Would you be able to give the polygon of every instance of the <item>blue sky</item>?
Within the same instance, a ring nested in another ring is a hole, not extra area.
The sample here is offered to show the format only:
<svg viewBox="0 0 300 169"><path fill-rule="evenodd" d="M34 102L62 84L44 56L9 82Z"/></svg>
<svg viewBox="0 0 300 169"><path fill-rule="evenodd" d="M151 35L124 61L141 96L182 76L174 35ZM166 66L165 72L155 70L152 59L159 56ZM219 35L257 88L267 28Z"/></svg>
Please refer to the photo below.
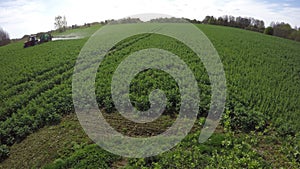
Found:
<svg viewBox="0 0 300 169"><path fill-rule="evenodd" d="M282 4L286 3L289 4L293 6L298 6L299 8L300 4L300 1L298 0L267 0L267 2L274 3L284 3Z"/></svg>
<svg viewBox="0 0 300 169"><path fill-rule="evenodd" d="M69 25L76 24L83 24L87 22L101 21L107 19L117 19L141 13L159 13L171 15L177 17L184 17L201 20L207 15L221 16L223 15L246 16L264 20L267 26L272 21L283 21L289 23L293 26L300 26L300 0L211 0L138 0L86 0L82 1L66 0L0 0L0 26L10 34L11 38L19 38L26 34L31 34L54 29L54 17L58 15L65 15Z"/></svg>

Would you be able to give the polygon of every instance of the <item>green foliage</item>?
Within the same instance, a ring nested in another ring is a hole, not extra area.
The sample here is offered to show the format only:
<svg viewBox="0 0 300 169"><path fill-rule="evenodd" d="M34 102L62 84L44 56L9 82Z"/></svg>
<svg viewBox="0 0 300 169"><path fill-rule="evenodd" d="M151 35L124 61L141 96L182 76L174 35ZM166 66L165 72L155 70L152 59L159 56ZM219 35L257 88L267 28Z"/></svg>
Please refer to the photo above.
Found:
<svg viewBox="0 0 300 169"><path fill-rule="evenodd" d="M299 134L295 136L287 136L286 139L285 145L283 146L281 150L287 157L290 161L290 162L293 166L297 166L298 169L300 166L300 136Z"/></svg>
<svg viewBox="0 0 300 169"><path fill-rule="evenodd" d="M199 108L202 116L206 114L209 108L210 98L210 85L208 76L202 63L199 57L198 57L188 48L182 43L172 38L155 34L144 34L142 35L134 36L124 40L115 46L111 52L107 55L101 63L98 70L99 70L96 78L96 93L99 106L109 113L115 112L111 95L111 80L114 72L122 61L128 56L134 52L144 49L151 48L157 48L166 50L176 54L188 65L191 70L195 72L196 77L195 77L198 82L198 86L201 91L201 95L200 96L201 100ZM149 93L156 89L160 89L163 90L168 100L165 112L163 113L173 115L179 112L181 98L179 88L175 81L171 76L164 72L159 70L150 69L140 73L131 81L129 97L131 102L137 109L144 111L150 109L150 103L148 99ZM126 96L125 90L120 97ZM129 67L135 65L127 65Z"/></svg>
<svg viewBox="0 0 300 169"><path fill-rule="evenodd" d="M214 151L222 147L222 142L224 139L224 135L220 134L214 134L207 142L203 144L199 144L198 141L199 132L188 135L181 143L171 150L164 153L160 155L153 157L146 158L140 159L130 159L128 165L124 168L163 168L204 168L208 163Z"/></svg>
<svg viewBox="0 0 300 169"><path fill-rule="evenodd" d="M298 30L293 30L289 37L289 38L293 40L298 41L300 42L300 31Z"/></svg>
<svg viewBox="0 0 300 169"><path fill-rule="evenodd" d="M65 158L60 158L56 159L53 163L48 165L43 168L47 169L58 169L75 168L73 169L80 168L110 168L111 164L115 161L120 159L120 157L107 152L99 147L98 145L94 144L90 145L89 145L82 147L78 147L74 153L70 156Z"/></svg>
<svg viewBox="0 0 300 169"><path fill-rule="evenodd" d="M233 114L237 108L242 110L244 115L251 113L259 117L256 121L265 121L268 123L272 122L274 123L279 120L286 123L297 132L300 128L300 123L298 123L300 115L300 90L299 85L300 59L299 55L300 43L269 36L265 36L258 33L241 30L235 30L225 27L218 27L207 25L199 25L198 27L209 37L217 50L224 66L227 84L227 95L226 106Z"/></svg>
<svg viewBox="0 0 300 169"><path fill-rule="evenodd" d="M5 145L0 145L0 162L5 159L9 156L9 147Z"/></svg>
<svg viewBox="0 0 300 169"><path fill-rule="evenodd" d="M264 32L265 34L269 35L273 35L274 31L273 27L267 27Z"/></svg>
<svg viewBox="0 0 300 169"><path fill-rule="evenodd" d="M141 159L130 159L128 164L125 168L131 169L144 168L210 168L220 168L224 167L229 168L267 168L267 164L261 156L254 150L252 148L250 144L236 137L230 132L226 134L214 134L206 143L202 144L198 144L198 134L192 134L188 136L177 146L171 150L160 155L153 157Z"/></svg>
<svg viewBox="0 0 300 169"><path fill-rule="evenodd" d="M246 132L255 131L253 130L259 131L263 131L267 126L267 120L269 119L266 114L263 114L257 111L251 110L246 110L242 108L237 108L231 112L230 113L229 115L231 119L231 129L236 130L240 130Z"/></svg>
<svg viewBox="0 0 300 169"><path fill-rule="evenodd" d="M34 132L45 125L57 124L60 120L61 116L69 113L73 111L71 83L71 77L76 58L82 46L86 39L81 40L65 41L58 41L45 44L28 49L23 49L20 43L13 44L1 49L0 56L2 60L1 64L0 75L1 82L0 91L0 102L1 106L0 111L0 145L11 145L22 140L28 135Z"/></svg>
<svg viewBox="0 0 300 169"><path fill-rule="evenodd" d="M256 151L252 150L251 145L245 142L239 142L236 140L234 140L233 143L229 144L225 144L225 148L220 151L216 151L214 152L207 168L222 168L226 166L226 168L250 168L254 169L259 168L267 168L267 164L264 160Z"/></svg>
<svg viewBox="0 0 300 169"><path fill-rule="evenodd" d="M155 157L144 159L130 159L128 168L192 168L203 167L214 168L228 166L228 168L254 168L267 167L265 162L252 145L256 140L244 140L235 135L233 131L238 130L249 132L254 131L258 132L266 130L269 123L274 123L280 137L295 137L300 128L299 119L300 115L299 60L299 43L246 31L224 27L219 27L207 25L197 25L210 39L217 50L224 65L227 81L227 98L226 111L223 123L226 134L218 133L214 135L205 144L198 144L199 133L189 134L185 140L172 150ZM52 42L23 50L21 43L16 43L0 48L0 140L1 160L9 155L9 146L21 141L27 136L44 126L58 123L61 117L74 111L72 99L71 77L76 58L87 39L64 41ZM127 56L136 51L147 48L161 48L176 54L187 64L194 74L200 90L200 115L205 117L210 105L210 84L208 76L200 59L189 49L183 44L174 39L156 34L145 34L126 39L115 46L105 58L99 68L96 80L96 96L100 107L110 113L114 113L115 109L110 94L110 83L113 73L119 64ZM180 106L179 90L174 80L163 72L151 69L138 74L130 84L130 99L134 106L141 110L149 109L149 102L148 97L151 90L159 88L165 92L168 99L166 114L176 114ZM47 167L52 168L85 168L87 164L93 167L110 167L111 162L120 158L108 153L94 145L90 146L80 146L68 157L62 156ZM284 144L282 151L296 167L299 162L299 141L290 139L294 142ZM202 117L198 123L203 124L204 121Z"/></svg>
<svg viewBox="0 0 300 169"><path fill-rule="evenodd" d="M283 23L277 23L273 25L274 32L274 36L276 36L284 38L289 38L289 36L292 32L292 29L290 25L286 23L282 22Z"/></svg>
<svg viewBox="0 0 300 169"><path fill-rule="evenodd" d="M275 122L275 126L277 127L277 131L280 136L282 137L291 136L295 136L297 132L297 131L293 126L291 123L291 121L284 121L281 119L277 119Z"/></svg>

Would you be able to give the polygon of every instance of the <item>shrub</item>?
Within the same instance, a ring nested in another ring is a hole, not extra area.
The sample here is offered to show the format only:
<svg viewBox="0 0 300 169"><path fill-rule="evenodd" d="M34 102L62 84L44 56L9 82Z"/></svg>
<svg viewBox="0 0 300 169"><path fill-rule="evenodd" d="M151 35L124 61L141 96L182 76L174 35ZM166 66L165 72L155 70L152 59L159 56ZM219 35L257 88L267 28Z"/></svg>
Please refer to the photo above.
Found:
<svg viewBox="0 0 300 169"><path fill-rule="evenodd" d="M274 33L274 29L271 27L267 27L264 32L265 34L269 35L273 35Z"/></svg>
<svg viewBox="0 0 300 169"><path fill-rule="evenodd" d="M256 131L260 131L264 130L267 126L267 120L269 119L268 116L260 112L252 110L248 110L248 111L242 108L238 108L233 111L231 111L229 115L231 119L231 128L234 130L240 130L245 132Z"/></svg>
<svg viewBox="0 0 300 169"><path fill-rule="evenodd" d="M282 137L289 136L295 136L296 132L296 130L292 127L294 126L290 125L290 122L283 122L282 120L278 120L278 118L275 123L276 127L277 127L276 130L280 136L284 136Z"/></svg>
<svg viewBox="0 0 300 169"><path fill-rule="evenodd" d="M0 162L7 158L9 155L9 147L5 145L0 145Z"/></svg>
<svg viewBox="0 0 300 169"><path fill-rule="evenodd" d="M47 169L70 168L109 168L113 162L120 159L120 157L110 153L102 149L97 145L96 144L86 145L85 147L76 149L74 153L70 156L63 159L61 158L56 159L54 162L44 167Z"/></svg>

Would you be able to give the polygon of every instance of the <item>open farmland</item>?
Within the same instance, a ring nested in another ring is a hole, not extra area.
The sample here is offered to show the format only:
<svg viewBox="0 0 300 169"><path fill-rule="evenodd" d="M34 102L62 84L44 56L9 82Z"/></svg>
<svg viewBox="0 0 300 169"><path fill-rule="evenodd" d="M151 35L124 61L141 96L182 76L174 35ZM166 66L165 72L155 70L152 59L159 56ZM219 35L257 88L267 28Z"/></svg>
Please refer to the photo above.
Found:
<svg viewBox="0 0 300 169"><path fill-rule="evenodd" d="M96 94L99 107L107 111L105 117L118 131L128 135L145 136L162 132L161 130L171 125L178 112L180 100L178 87L173 79L164 72L151 69L138 74L131 83L130 90L130 98L134 106L141 110L147 110L149 106L148 95L153 89L160 88L165 92L168 99L167 108L162 117L157 122L153 122L146 125L137 125L122 118L116 113L110 93L110 80L116 68L125 57L136 51L147 48L161 48L177 54L192 70L198 82L198 86L201 91L200 97L199 118L190 134L179 144L171 150L155 157L140 159L125 159L109 153L94 145L83 132L75 116L72 100L72 78L73 70L78 54L88 38L50 42L23 50L21 43L16 43L0 48L0 142L0 157L2 161L0 168L40 167L53 168L73 168L96 167L105 168L109 167L142 168L203 168L207 166L213 168L224 166L231 168L252 168L263 167L277 168L281 166L293 168L300 167L300 144L299 140L300 116L300 43L292 41L243 30L219 26L201 25L195 25L208 36L218 52L223 63L227 81L227 95L226 108L223 119L216 132L206 143L200 144L197 139L209 107L210 99L210 85L206 71L201 62L190 49L177 40L165 36L154 34L144 34L126 39L119 43L105 58L99 68L96 80ZM99 26L68 32L72 34L88 36L99 28ZM34 146L43 140L46 146L40 151ZM56 140L57 146L48 144ZM70 134L67 130L79 132ZM58 139L48 139L52 136ZM56 151L50 151L53 146ZM30 154L37 155L31 158Z"/></svg>

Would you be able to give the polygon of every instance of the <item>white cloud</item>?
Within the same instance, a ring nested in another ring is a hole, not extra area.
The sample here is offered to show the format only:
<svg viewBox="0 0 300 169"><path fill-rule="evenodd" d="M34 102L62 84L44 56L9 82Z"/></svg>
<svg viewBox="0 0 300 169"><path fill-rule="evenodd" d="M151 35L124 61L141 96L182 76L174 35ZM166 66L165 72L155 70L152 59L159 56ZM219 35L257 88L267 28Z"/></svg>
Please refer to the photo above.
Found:
<svg viewBox="0 0 300 169"><path fill-rule="evenodd" d="M213 0L209 1L191 0L104 0L87 0L81 1L67 0L63 1L57 0L50 0L46 1L38 0L15 0L11 1L0 1L0 26L1 26L10 33L11 37L21 37L25 34L27 34L50 30L54 28L54 17L57 15L65 15L69 25L76 24L81 24L88 22L101 21L107 19L116 19L141 13L161 13L179 17L184 17L201 20L207 15L221 16L226 14L236 16L247 16L252 17L266 21L267 26L272 21L282 21L290 23L292 26L296 25L300 26L300 7L293 7L288 0L281 3L271 3L266 1L252 0Z"/></svg>
<svg viewBox="0 0 300 169"><path fill-rule="evenodd" d="M300 7L298 7L284 6L284 4L274 3L270 3L262 1L246 0L240 1L242 0L234 0L227 3L223 8L227 9L226 13L231 13L232 15L236 15L249 16L264 20L268 24L273 21L282 21L287 22L293 25L300 25ZM233 11L234 7L240 9L237 11Z"/></svg>
<svg viewBox="0 0 300 169"><path fill-rule="evenodd" d="M1 26L8 31L13 38L17 37L21 37L25 34L29 34L38 32L42 31L46 31L54 27L51 25L53 25L52 16L50 22L49 21L50 17L44 12L48 10L47 6L39 1L13 0L15 1L11 1L1 2L0 5L0 26Z"/></svg>

